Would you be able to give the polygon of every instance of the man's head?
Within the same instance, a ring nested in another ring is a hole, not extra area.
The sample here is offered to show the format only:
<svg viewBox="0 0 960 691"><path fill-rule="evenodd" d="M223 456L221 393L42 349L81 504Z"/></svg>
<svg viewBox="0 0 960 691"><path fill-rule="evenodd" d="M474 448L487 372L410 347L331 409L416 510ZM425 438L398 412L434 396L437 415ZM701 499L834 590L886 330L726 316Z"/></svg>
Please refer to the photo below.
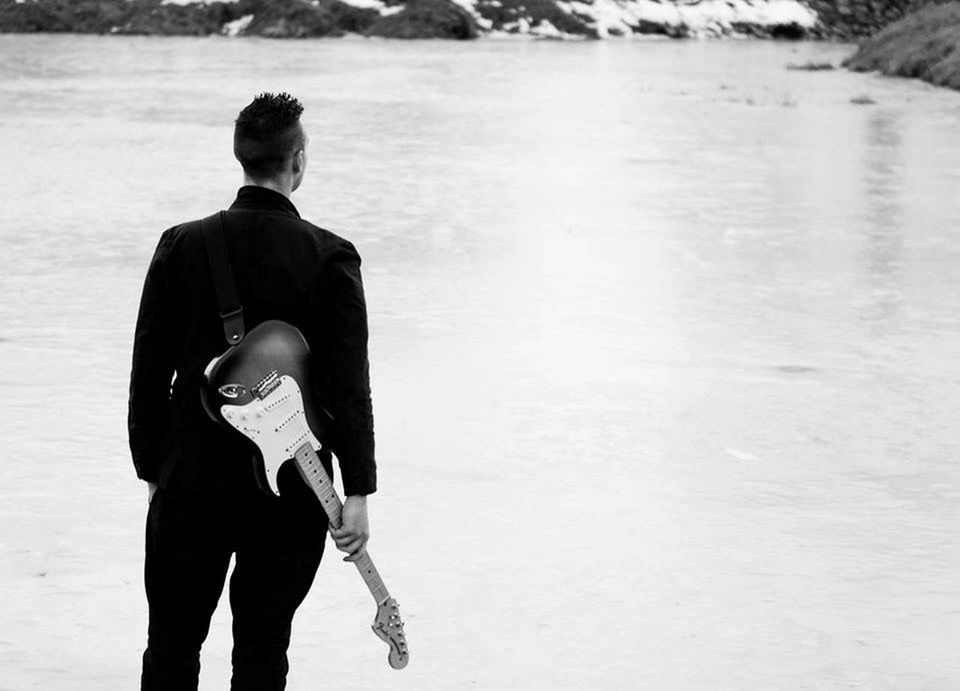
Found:
<svg viewBox="0 0 960 691"><path fill-rule="evenodd" d="M234 153L243 168L246 178L252 182L270 187L290 187L290 191L297 189L301 183L306 164L305 150L307 138L299 119L304 107L297 99L286 93L274 94L262 93L240 112L236 121L234 137Z"/></svg>

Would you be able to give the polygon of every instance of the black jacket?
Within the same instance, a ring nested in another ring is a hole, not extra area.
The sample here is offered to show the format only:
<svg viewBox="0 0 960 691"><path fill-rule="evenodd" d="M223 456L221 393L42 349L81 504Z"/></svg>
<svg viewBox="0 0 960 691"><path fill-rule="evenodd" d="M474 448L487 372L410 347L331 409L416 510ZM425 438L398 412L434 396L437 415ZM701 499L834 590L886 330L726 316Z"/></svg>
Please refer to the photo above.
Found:
<svg viewBox="0 0 960 691"><path fill-rule="evenodd" d="M279 319L298 327L309 343L322 404L334 415L336 448L346 494L370 494L377 488L367 349L367 320L359 256L351 243L301 219L294 205L284 196L264 187L244 186L225 216L225 235L247 331L266 320ZM137 474L141 479L203 491L245 484L254 476L245 460L252 454L244 439L208 419L199 397L203 371L211 359L227 350L199 220L169 228L162 235L145 279L134 342L128 420L130 445Z"/></svg>

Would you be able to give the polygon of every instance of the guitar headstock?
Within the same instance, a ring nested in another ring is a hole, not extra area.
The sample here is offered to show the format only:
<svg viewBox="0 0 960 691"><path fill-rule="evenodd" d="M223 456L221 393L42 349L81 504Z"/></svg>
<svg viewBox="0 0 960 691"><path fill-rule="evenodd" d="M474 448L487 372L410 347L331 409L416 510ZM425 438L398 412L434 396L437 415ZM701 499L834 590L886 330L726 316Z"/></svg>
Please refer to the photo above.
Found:
<svg viewBox="0 0 960 691"><path fill-rule="evenodd" d="M396 600L391 597L378 605L378 610L372 628L376 635L389 645L388 664L395 669L403 669L409 661L409 654L405 637L403 625Z"/></svg>

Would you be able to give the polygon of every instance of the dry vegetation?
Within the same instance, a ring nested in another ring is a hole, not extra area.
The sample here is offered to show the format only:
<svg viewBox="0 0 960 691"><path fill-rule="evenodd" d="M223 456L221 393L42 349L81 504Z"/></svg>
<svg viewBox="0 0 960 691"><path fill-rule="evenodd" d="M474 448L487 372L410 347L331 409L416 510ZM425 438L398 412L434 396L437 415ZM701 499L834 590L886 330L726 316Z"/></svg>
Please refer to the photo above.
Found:
<svg viewBox="0 0 960 691"><path fill-rule="evenodd" d="M946 4L924 8L892 24L878 34L862 43L855 55L845 61L844 66L856 71L877 71L889 75L919 78L934 84L960 90L960 2L951 2Z"/></svg>
<svg viewBox="0 0 960 691"><path fill-rule="evenodd" d="M789 63L786 65L786 69L796 71L825 71L834 70L835 66L831 63L827 62L806 62L808 63L799 64Z"/></svg>

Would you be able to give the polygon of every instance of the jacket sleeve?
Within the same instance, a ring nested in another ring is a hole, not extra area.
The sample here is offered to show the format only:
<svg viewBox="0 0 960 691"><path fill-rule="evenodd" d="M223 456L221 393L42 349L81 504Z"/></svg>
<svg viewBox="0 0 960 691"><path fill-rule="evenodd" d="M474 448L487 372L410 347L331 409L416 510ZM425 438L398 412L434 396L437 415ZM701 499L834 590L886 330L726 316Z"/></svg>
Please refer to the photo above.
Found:
<svg viewBox="0 0 960 691"><path fill-rule="evenodd" d="M345 495L366 495L376 491L376 469L372 407L369 377L367 312L360 270L360 257L350 243L344 241L323 271L317 297L320 301L322 331L318 334L320 347L319 386L324 404L334 418L332 444L338 458Z"/></svg>
<svg viewBox="0 0 960 691"><path fill-rule="evenodd" d="M128 410L128 432L133 461L138 477L148 482L158 482L161 466L169 452L171 419L170 390L174 367L170 343L169 311L166 304L166 262L173 233L169 229L161 238L147 272L142 293L134 339Z"/></svg>

